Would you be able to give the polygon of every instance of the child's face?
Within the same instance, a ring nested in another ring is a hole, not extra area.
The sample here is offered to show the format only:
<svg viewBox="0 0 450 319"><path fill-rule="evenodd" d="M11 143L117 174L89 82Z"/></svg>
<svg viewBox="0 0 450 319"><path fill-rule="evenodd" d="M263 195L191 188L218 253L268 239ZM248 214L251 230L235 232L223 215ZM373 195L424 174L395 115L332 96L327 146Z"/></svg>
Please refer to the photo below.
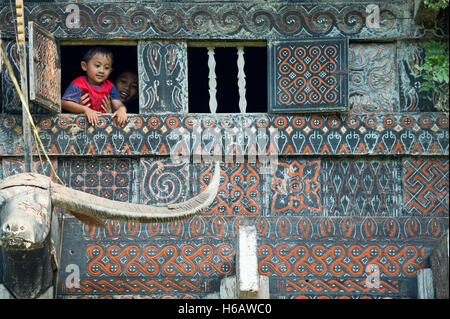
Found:
<svg viewBox="0 0 450 319"><path fill-rule="evenodd" d="M121 100L124 104L125 103L132 101L136 96L138 91L138 80L136 75L132 73L128 72L123 72L125 73L120 74L116 80L115 84Z"/></svg>
<svg viewBox="0 0 450 319"><path fill-rule="evenodd" d="M106 80L107 80L112 71L112 61L110 56L104 55L100 53L96 53L88 62L82 61L81 64L82 69L86 72L87 78L89 83L95 85L100 85Z"/></svg>

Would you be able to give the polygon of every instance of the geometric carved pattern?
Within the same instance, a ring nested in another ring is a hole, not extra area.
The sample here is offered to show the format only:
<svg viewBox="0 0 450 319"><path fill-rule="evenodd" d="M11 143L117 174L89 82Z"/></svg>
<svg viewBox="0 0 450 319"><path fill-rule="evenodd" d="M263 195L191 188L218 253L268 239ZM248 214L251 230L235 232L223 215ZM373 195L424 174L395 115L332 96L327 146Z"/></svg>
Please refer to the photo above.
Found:
<svg viewBox="0 0 450 319"><path fill-rule="evenodd" d="M404 217L344 217L340 218L328 217L285 215L276 217L248 216L220 216L214 215L206 216L202 213L187 220L178 221L169 223L156 223L146 224L130 222L104 221L106 228L100 228L77 224L82 229L80 235L87 240L147 240L151 241L168 240L176 241L189 240L205 240L212 237L225 241L233 240L240 227L246 225L256 225L259 238L264 239L287 240L326 241L332 238L339 238L347 240L362 241L388 240L392 242L399 242L417 240L431 240L443 235L448 226L448 220L436 217L424 219L416 216Z"/></svg>
<svg viewBox="0 0 450 319"><path fill-rule="evenodd" d="M278 215L274 213L291 212L302 214L309 211L317 213L321 213L321 184L319 180L320 166L320 160L304 162L294 161L289 163L279 162L273 176L273 181L271 187L274 194L271 198L271 215Z"/></svg>
<svg viewBox="0 0 450 319"><path fill-rule="evenodd" d="M418 269L422 268L426 260L425 247L419 248L413 245L379 244L362 244L307 243L298 244L291 242L286 243L266 244L259 245L258 249L260 274L268 276L295 276L310 277L314 276L337 277L360 277L365 274L367 265L372 264L378 265L382 274L391 277L404 277L415 276Z"/></svg>
<svg viewBox="0 0 450 319"><path fill-rule="evenodd" d="M449 167L449 160L420 159L416 160L412 159L407 159L402 162L403 166L403 180L404 186L403 190L404 212L405 215L434 216L443 216L448 217L449 211L449 177L448 173Z"/></svg>
<svg viewBox="0 0 450 319"><path fill-rule="evenodd" d="M238 163L232 164L224 163L221 167L222 171L220 184L218 193L213 203L211 204L209 209L205 210L202 214L206 216L257 216L263 213L258 202L261 197L262 191L262 185L258 171L255 163ZM206 170L199 165L195 165L192 181L200 181L200 192L204 189L211 179L211 165L206 166Z"/></svg>
<svg viewBox="0 0 450 319"><path fill-rule="evenodd" d="M69 187L102 197L114 200L129 202L131 199L134 170L131 161L125 158L124 159L106 160L76 160L65 162L61 165L58 174L65 183Z"/></svg>
<svg viewBox="0 0 450 319"><path fill-rule="evenodd" d="M281 111L285 112L339 110L348 109L348 86L347 65L348 39L307 39L296 42L271 42L269 63L270 69L269 110L273 112Z"/></svg>
<svg viewBox="0 0 450 319"><path fill-rule="evenodd" d="M390 113L398 110L398 94L396 70L395 49L394 45L385 43L381 45L377 44L355 44L350 46L349 59L349 102L352 113Z"/></svg>
<svg viewBox="0 0 450 319"><path fill-rule="evenodd" d="M416 293L415 285L417 270L424 267L429 248L418 245L383 243L379 242L375 244L364 242L345 243L315 242L290 242L264 243L258 246L259 267L260 274L273 278L272 283L276 283L275 295L291 298L306 298L324 296L335 298L343 297L362 298L369 296L369 298L392 297L415 297ZM370 271L370 267L377 267L379 275L377 285L369 286L366 282Z"/></svg>
<svg viewBox="0 0 450 319"><path fill-rule="evenodd" d="M234 272L234 248L229 242L202 240L174 241L166 238L150 242L138 236L129 237L127 242L113 237L82 240L75 244L77 238L83 238L79 222L69 218L65 223L63 238L66 244L62 251L61 277L57 285L60 294L71 295L112 295L135 294L177 294L189 292L196 293L210 292L211 288L209 284L212 279L228 275ZM80 287L69 289L66 285L64 270L68 264L76 264L80 269ZM81 226L84 229L88 230L96 227ZM66 242L71 241L71 246ZM125 225L131 223L121 223Z"/></svg>
<svg viewBox="0 0 450 319"><path fill-rule="evenodd" d="M378 293L382 296L394 295L398 295L401 291L403 287L401 287L401 281L397 280L379 280L379 287L373 287L367 286L365 278L357 278L353 279L338 280L334 279L314 279L310 280L306 279L300 279L296 280L288 279L285 281L286 289L285 289L287 293L301 293L305 295L297 296L295 298L308 298L306 295L309 294L315 295L319 293L326 294L327 297L321 296L327 298L337 296L341 298L345 297L350 298L345 294L367 294L367 296L361 296L361 298L374 298Z"/></svg>
<svg viewBox="0 0 450 319"><path fill-rule="evenodd" d="M256 138L262 129L262 138L258 137L257 143L263 143L264 139L268 140L272 126L278 131L273 135L278 155L388 155L392 154L407 155L447 155L449 144L448 119L444 114L430 113L392 114L336 115L264 115L250 114L240 117L231 117L227 115L217 115L213 118L205 115L194 116L166 114L153 115L145 114L129 117L127 126L120 130L113 125L110 115L99 115L99 125L94 128L86 123L86 116L69 114L51 118L43 116L36 121L39 128L42 141L50 155L169 155L173 144L180 146L181 137L188 139L187 150L193 154L198 151L199 144L211 144L204 135L201 141L196 137L195 129L203 129L218 130L218 137L230 132L244 135L244 130L253 131ZM0 144L0 152L5 155L21 156L20 137L16 130L20 128L20 119L15 116L7 116L0 124L0 136L4 137L5 142ZM249 152L256 143L249 138L244 140L244 151ZM178 130L178 134L172 134L174 130ZM226 153L222 144L222 154Z"/></svg>
<svg viewBox="0 0 450 319"><path fill-rule="evenodd" d="M234 255L234 251L230 245L225 243L216 244L196 242L180 244L178 245L167 243L152 244L146 243L136 243L135 245L121 244L117 242L103 242L91 244L85 249L88 256L87 267L88 275L92 277L113 276L172 276L176 275L189 276L201 275L206 276L214 273L225 275L233 269L231 259Z"/></svg>
<svg viewBox="0 0 450 319"><path fill-rule="evenodd" d="M327 216L368 216L387 217L400 216L400 209L401 187L400 172L397 161L361 161L338 160L334 161L323 161L324 169L324 192L323 196L324 204L324 214Z"/></svg>
<svg viewBox="0 0 450 319"><path fill-rule="evenodd" d="M2 69L0 73L1 81L2 85L0 93L2 94L2 112L8 114L21 114L22 110L21 102L13 83L11 79L4 63L2 65ZM19 62L19 56L16 43L15 41L9 41L5 40L3 43L5 46L7 54L12 66L13 72L16 78L20 81ZM50 112L48 110L40 106L35 104L33 101L29 101L30 112L33 114L47 114ZM29 49L28 40L25 44L27 50ZM38 74L41 76L43 74Z"/></svg>

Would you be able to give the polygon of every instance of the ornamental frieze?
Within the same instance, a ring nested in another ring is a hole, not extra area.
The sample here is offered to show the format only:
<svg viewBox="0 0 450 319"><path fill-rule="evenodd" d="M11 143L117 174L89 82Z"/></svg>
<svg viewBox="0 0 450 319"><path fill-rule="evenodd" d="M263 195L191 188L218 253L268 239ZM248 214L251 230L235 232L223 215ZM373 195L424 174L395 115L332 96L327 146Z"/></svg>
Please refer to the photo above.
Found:
<svg viewBox="0 0 450 319"><path fill-rule="evenodd" d="M36 124L40 131L40 137L49 155L174 155L195 156L199 160L204 157L217 155L225 161L232 162L234 157L253 155L252 161L269 156L316 155L447 155L449 146L448 119L444 114L430 113L347 115L294 115L256 114L230 116L224 115L181 115L175 114L153 115L130 115L125 128L118 128L112 123L110 114L100 116L97 128L87 124L85 116L66 114L56 117L36 117ZM21 144L21 119L16 116L3 116L0 122L0 134L1 138L0 154L18 156L22 155Z"/></svg>
<svg viewBox="0 0 450 319"><path fill-rule="evenodd" d="M160 3L156 4L132 3L82 3L76 4L76 9L79 14L79 23L73 23L73 5L68 8L66 4L33 3L25 5L25 19L36 22L59 38L119 38L138 39L167 37L191 39L196 38L247 39L303 37L319 36L324 37L344 36L354 38L396 38L409 37L418 31L404 25L405 19L411 19L412 3L403 1L385 2L374 2L375 7L368 7L367 3L329 4L316 5L296 3L283 4L279 3L234 3L230 4L224 3L209 4L201 3ZM5 2L0 10L0 24L3 31L12 35L14 15Z"/></svg>

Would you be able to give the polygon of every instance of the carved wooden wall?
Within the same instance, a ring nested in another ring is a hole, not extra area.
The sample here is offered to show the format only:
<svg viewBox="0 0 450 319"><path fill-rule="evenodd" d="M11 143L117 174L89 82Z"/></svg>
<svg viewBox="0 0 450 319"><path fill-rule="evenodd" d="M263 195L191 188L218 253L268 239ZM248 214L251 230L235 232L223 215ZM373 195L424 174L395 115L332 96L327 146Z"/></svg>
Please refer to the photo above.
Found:
<svg viewBox="0 0 450 319"><path fill-rule="evenodd" d="M26 15L46 28L58 38L129 38L139 40L140 114L131 116L123 129L115 128L109 115L101 116L98 128L89 126L83 116L68 115L52 116L34 111L41 138L65 185L117 200L146 203L171 203L184 200L203 191L211 177L211 165L206 162L173 162L170 158L171 151L180 147L193 155L217 142L225 154L228 134L243 139L242 153L249 156L254 146L252 135L267 149L273 139L279 162L275 170L265 170L260 160L221 164L222 172L220 190L210 208L189 220L159 224L146 224L105 221L105 229L84 226L65 212L61 259L56 291L58 298L129 296L143 298L202 298L219 290L220 280L235 273L236 233L242 225L256 225L258 233L258 272L269 277L271 298L416 298L416 270L429 266L429 255L438 238L448 229L448 146L448 118L435 110L419 91L420 79L413 78L414 64L423 59L423 49L417 40L425 31L413 24L411 1L378 2L382 23L379 29L368 28L365 3L328 3L315 6L298 1L245 4L222 1L210 6L201 2L184 4L168 1L141 1L137 6L126 3L80 3L81 29L73 30L65 26L64 0L58 5L43 3L26 5ZM302 37L319 38L343 37L348 39L348 99L345 112L319 113L187 114L186 39L263 39L268 41L297 40ZM6 74L2 72L3 113L0 118L0 178L23 171L20 105ZM80 288L67 288L65 281L69 264L80 266ZM12 13L2 2L0 24L8 37L12 29ZM369 264L379 266L380 286L374 289L366 285ZM198 128L203 132L216 129L220 132L218 141L198 134ZM36 162L35 169L51 176L49 167ZM17 59L13 43L7 43L11 58Z"/></svg>

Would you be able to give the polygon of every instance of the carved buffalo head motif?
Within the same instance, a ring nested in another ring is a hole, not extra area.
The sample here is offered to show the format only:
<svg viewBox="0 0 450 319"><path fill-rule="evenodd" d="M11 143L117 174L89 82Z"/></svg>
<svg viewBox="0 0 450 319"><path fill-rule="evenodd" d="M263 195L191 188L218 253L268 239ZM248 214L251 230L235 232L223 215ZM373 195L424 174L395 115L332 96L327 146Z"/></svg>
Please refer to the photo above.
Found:
<svg viewBox="0 0 450 319"><path fill-rule="evenodd" d="M27 173L19 174L8 177L0 182L0 241L3 246L18 249L32 249L42 244L50 230L52 205L68 210L77 218L87 224L104 227L101 219L111 219L125 221L133 221L147 223L172 221L187 218L200 212L209 206L217 194L220 178L220 164L216 163L212 180L206 189L198 195L184 202L165 206L155 206L115 201L103 198L80 191L52 182L50 178L39 174Z"/></svg>

